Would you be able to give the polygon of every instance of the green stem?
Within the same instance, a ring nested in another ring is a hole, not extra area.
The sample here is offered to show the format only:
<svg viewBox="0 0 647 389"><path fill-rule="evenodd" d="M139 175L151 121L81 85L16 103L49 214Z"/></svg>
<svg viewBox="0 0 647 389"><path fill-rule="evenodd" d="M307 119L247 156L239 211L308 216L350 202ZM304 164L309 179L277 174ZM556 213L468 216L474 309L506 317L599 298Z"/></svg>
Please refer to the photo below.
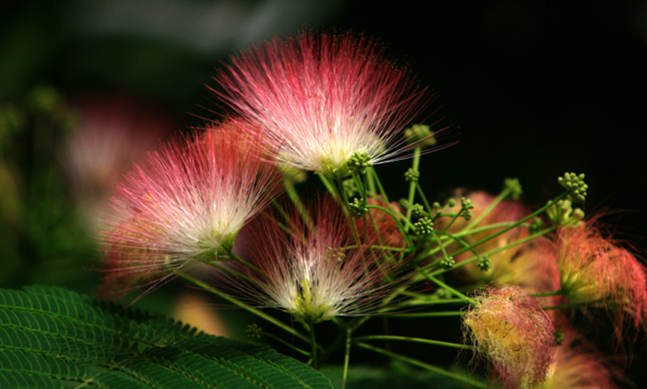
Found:
<svg viewBox="0 0 647 389"><path fill-rule="evenodd" d="M499 248L491 250L481 255L482 256L490 256L513 247L523 244L536 238L544 235L556 229L555 225L548 228L526 237L513 242L509 244ZM480 256L476 256L460 262L453 267L453 269L463 266L476 261L480 259ZM442 269L429 274L431 276L435 276L446 272L447 270ZM472 245L471 248L475 247L477 245ZM468 250L462 250L461 253ZM452 254L457 255L457 252Z"/></svg>
<svg viewBox="0 0 647 389"><path fill-rule="evenodd" d="M403 238L407 241L407 245L409 248L413 248L414 244L409 235L404 227L393 212L392 210L380 206L374 205L367 205L367 209L376 209L385 212L390 215L396 224L397 228L402 234ZM411 223L405 219L406 222Z"/></svg>
<svg viewBox="0 0 647 389"><path fill-rule="evenodd" d="M243 302L209 285L204 282L185 273L179 273L175 272L175 274L211 293L233 304L250 312L284 330L294 336L307 342L310 342L310 339L293 328L264 313L258 309L254 308Z"/></svg>
<svg viewBox="0 0 647 389"><path fill-rule="evenodd" d="M476 247L496 237L505 233L519 225L524 223L529 220L542 213L546 210L551 207L559 201L567 196L567 192L564 192L546 205L538 210L522 219L513 225L506 228L488 237L483 239L476 243L472 245L471 249L472 248ZM470 248L463 248L452 254L456 256L466 251L470 250Z"/></svg>
<svg viewBox="0 0 647 389"><path fill-rule="evenodd" d="M339 202L339 198L333 184L331 183L325 175L321 174L317 174L319 177L321 181L331 195Z"/></svg>
<svg viewBox="0 0 647 389"><path fill-rule="evenodd" d="M545 310L554 310L565 309L576 308L584 306L589 306L594 305L600 302L603 302L603 299L599 299L594 301L588 302L579 302L561 305L556 306L544 307L542 308Z"/></svg>
<svg viewBox="0 0 647 389"><path fill-rule="evenodd" d="M479 223L502 201L511 194L511 188L505 188L485 209L467 225L463 231L468 232Z"/></svg>
<svg viewBox="0 0 647 389"><path fill-rule="evenodd" d="M316 340L314 323L312 321L308 321L307 323L307 327L310 335L311 353L310 364L314 367L312 368L318 369L318 361L317 344Z"/></svg>
<svg viewBox="0 0 647 389"><path fill-rule="evenodd" d="M559 295L561 295L565 292L561 289L560 290L548 292L539 293L529 294L529 296L534 297L547 297Z"/></svg>
<svg viewBox="0 0 647 389"><path fill-rule="evenodd" d="M294 186L292 185L285 185L286 192L290 200L294 205L296 207L299 214L303 220L307 225L311 229L313 229L313 225L310 216L307 211L305 206L301 200Z"/></svg>
<svg viewBox="0 0 647 389"><path fill-rule="evenodd" d="M345 352L343 372L342 379L342 389L345 389L347 378L349 365L351 338L352 331L350 327L346 327L346 337Z"/></svg>
<svg viewBox="0 0 647 389"><path fill-rule="evenodd" d="M433 209L429 203L419 183L420 182L416 182L416 187L418 194L422 200L424 205L428 212L430 217L432 217L432 213Z"/></svg>
<svg viewBox="0 0 647 389"><path fill-rule="evenodd" d="M412 358L408 357L377 347L361 342L357 342L356 345L365 349L403 361L430 371L464 383L466 383L478 388L487 389L487 385L459 374L456 374L441 368L417 360Z"/></svg>
<svg viewBox="0 0 647 389"><path fill-rule="evenodd" d="M284 340L272 334L268 333L264 331L262 331L259 333L263 336L270 338L303 355L309 357L311 356L310 352L308 352L299 348L295 346L291 343Z"/></svg>
<svg viewBox="0 0 647 389"><path fill-rule="evenodd" d="M375 335L371 336L354 337L354 341L367 340L395 340L412 342L428 344L439 346L461 349L473 350L475 348L472 346L455 343L433 340L421 338L410 337L390 335Z"/></svg>
<svg viewBox="0 0 647 389"><path fill-rule="evenodd" d="M444 289L447 290L456 296L471 304L476 304L476 301L468 297L462 293L453 288L441 281L425 272L422 272L423 276L429 280L433 282Z"/></svg>
<svg viewBox="0 0 647 389"><path fill-rule="evenodd" d="M435 317L445 317L462 316L466 313L462 311L439 311L435 312L430 312L410 313L388 314L389 317L400 318L412 318Z"/></svg>
<svg viewBox="0 0 647 389"><path fill-rule="evenodd" d="M412 180L409 184L408 203L409 205L406 212L406 220L409 222L405 228L405 233L408 232L409 227L410 223L415 193L416 185L417 180ZM416 172L417 172L419 168L420 160L421 148L417 147L414 151L413 160L411 169Z"/></svg>

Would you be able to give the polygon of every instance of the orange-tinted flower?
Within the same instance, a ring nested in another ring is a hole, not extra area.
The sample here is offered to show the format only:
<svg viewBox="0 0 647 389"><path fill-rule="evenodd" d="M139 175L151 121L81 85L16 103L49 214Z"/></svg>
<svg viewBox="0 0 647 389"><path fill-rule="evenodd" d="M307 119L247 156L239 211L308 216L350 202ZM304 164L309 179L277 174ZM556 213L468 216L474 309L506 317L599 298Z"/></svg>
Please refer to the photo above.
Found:
<svg viewBox="0 0 647 389"><path fill-rule="evenodd" d="M505 286L499 289L486 288L483 295L477 298L476 303L465 316L463 323L469 334L470 339L479 353L489 361L493 371L506 388L532 387L540 384L545 380L555 352L554 327L551 320L534 298L528 296L521 288L513 286Z"/></svg>
<svg viewBox="0 0 647 389"><path fill-rule="evenodd" d="M566 297L572 302L599 303L603 304L611 311L617 313L617 319L622 322L629 320L636 326L642 325L647 317L647 279L644 266L637 260L635 256L606 237L590 221L576 228L561 228L557 234L557 241L558 261L561 280L561 285Z"/></svg>

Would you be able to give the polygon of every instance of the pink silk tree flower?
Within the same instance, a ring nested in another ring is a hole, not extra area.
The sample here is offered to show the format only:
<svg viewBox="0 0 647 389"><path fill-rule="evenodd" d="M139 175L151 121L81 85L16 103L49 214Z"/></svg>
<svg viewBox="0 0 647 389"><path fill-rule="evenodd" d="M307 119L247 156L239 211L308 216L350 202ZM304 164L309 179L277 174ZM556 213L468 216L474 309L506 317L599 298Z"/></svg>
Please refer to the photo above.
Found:
<svg viewBox="0 0 647 389"><path fill-rule="evenodd" d="M614 312L619 325L627 320L633 323L636 327L644 325L647 317L647 278L644 266L633 254L618 245L610 239L605 237L591 220L575 228L560 228L557 233L556 245L562 292L572 302L581 302L593 304L602 304L607 307L610 312Z"/></svg>
<svg viewBox="0 0 647 389"><path fill-rule="evenodd" d="M497 378L501 380L504 388L534 387L541 384L546 378L555 353L554 327L552 321L535 299L527 295L519 286L505 286L499 289L486 288L482 296L476 298L476 303L465 315L463 323L466 332L478 353L486 358Z"/></svg>
<svg viewBox="0 0 647 389"><path fill-rule="evenodd" d="M228 123L216 128L210 128L200 136L183 142L171 142L168 146L149 154L144 164L136 166L121 182L111 200L110 213L105 217L109 228L104 232L105 268L105 287L109 289L144 286L153 287L166 280L172 272L183 271L200 262L227 261L237 235L245 223L260 212L267 203L275 197L280 179L273 165L267 164L257 145L241 134L249 129L240 123Z"/></svg>
<svg viewBox="0 0 647 389"><path fill-rule="evenodd" d="M338 204L329 198L318 199L309 209L305 222L298 212L291 212L291 217L282 224L274 217L266 216L255 219L250 225L247 246L248 254L247 261L251 266L246 267L238 263L232 264L244 277L225 276L216 281L242 295L259 306L284 310L301 322L314 323L329 320L337 316L353 316L373 312L391 284L386 281L386 273L393 269L393 265L384 263L386 259L382 250L370 247L377 241L371 232L359 231L361 239L359 243L347 219L340 209Z"/></svg>
<svg viewBox="0 0 647 389"><path fill-rule="evenodd" d="M212 90L246 120L259 124L262 129L268 132L273 146L280 148L279 159L283 164L336 177L343 177L349 173L349 164L353 156L359 156L363 163L373 164L390 161L410 149L399 136L403 129L431 99L424 89L416 88L408 72L385 59L385 53L375 43L362 35L355 37L350 34L319 34L305 30L295 37L284 41L277 37L233 58L232 63L216 79L221 88Z"/></svg>

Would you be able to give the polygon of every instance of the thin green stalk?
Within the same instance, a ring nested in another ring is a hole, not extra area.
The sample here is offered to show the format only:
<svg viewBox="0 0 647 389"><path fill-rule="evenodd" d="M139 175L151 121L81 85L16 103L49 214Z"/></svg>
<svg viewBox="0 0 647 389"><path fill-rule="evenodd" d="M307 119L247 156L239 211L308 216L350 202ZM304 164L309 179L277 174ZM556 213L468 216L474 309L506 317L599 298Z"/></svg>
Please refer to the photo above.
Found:
<svg viewBox="0 0 647 389"><path fill-rule="evenodd" d="M498 236L503 234L521 224L522 224L536 216L542 213L562 199L566 197L568 193L564 192L559 196L545 206L536 211L517 222L515 225L508 227L488 237L483 239L476 243L471 246L476 247ZM452 254L455 256L469 250L471 248L463 248Z"/></svg>
<svg viewBox="0 0 647 389"><path fill-rule="evenodd" d="M349 365L351 338L352 331L350 327L346 327L346 338L345 351L343 371L342 380L342 389L345 389L347 378Z"/></svg>
<svg viewBox="0 0 647 389"><path fill-rule="evenodd" d="M412 208L414 200L416 185L417 180L412 180L409 184L408 202L409 206L406 212L406 220L410 222L412 213ZM416 172L419 170L421 147L416 147L414 152L411 169ZM410 223L405 226L405 233L408 232L409 227Z"/></svg>
<svg viewBox="0 0 647 389"><path fill-rule="evenodd" d="M431 276L425 272L422 272L423 276L429 280L433 282L444 289L447 290L456 296L471 304L475 304L477 302L476 301L468 297L462 293L451 287L443 282L432 276Z"/></svg>
<svg viewBox="0 0 647 389"><path fill-rule="evenodd" d="M479 223L502 201L511 194L511 188L505 188L488 206L485 210L484 210L467 225L463 231L468 232Z"/></svg>
<svg viewBox="0 0 647 389"><path fill-rule="evenodd" d="M285 185L286 192L291 202L293 203L302 219L307 225L311 229L313 229L313 225L310 216L307 211L305 206L301 200L294 186L292 185Z"/></svg>
<svg viewBox="0 0 647 389"><path fill-rule="evenodd" d="M339 201L339 198L333 185L324 174L319 174L316 175L318 175L321 181L328 191L335 199Z"/></svg>
<svg viewBox="0 0 647 389"><path fill-rule="evenodd" d="M410 236L406 233L406 229L404 227L392 211L392 210L380 206L374 205L367 205L367 209L376 209L385 212L391 216L399 230L402 234L403 238L407 241L407 245L409 248L413 248L414 244ZM409 221L405 219L405 222L411 223Z"/></svg>
<svg viewBox="0 0 647 389"><path fill-rule="evenodd" d="M390 209L390 203L387 195L377 175L377 173L373 167L369 167L368 169L367 167L367 174L371 174L379 190L379 192L382 196L384 200L389 206Z"/></svg>
<svg viewBox="0 0 647 389"><path fill-rule="evenodd" d="M430 312L410 313L386 314L390 317L397 318L415 318L438 317L447 317L462 316L466 313L462 311L439 311L435 312Z"/></svg>
<svg viewBox="0 0 647 389"><path fill-rule="evenodd" d="M219 290L185 273L181 273L175 272L175 274L211 293L235 305L248 311L269 322L302 340L306 342L310 342L310 338L302 334L291 327L266 314L258 309L254 308L230 295Z"/></svg>
<svg viewBox="0 0 647 389"><path fill-rule="evenodd" d="M307 324L308 331L310 335L311 352L310 357L310 364L316 369L318 369L318 360L317 343L316 339L314 323L312 321L308 321Z"/></svg>
<svg viewBox="0 0 647 389"><path fill-rule="evenodd" d="M491 250L481 255L482 256L490 256L513 247L523 244L536 238L544 235L556 229L556 227L552 226L536 233L510 243L502 247ZM460 262L455 265L453 269L460 267L479 260L480 256L476 256ZM429 274L431 276L435 276L447 272L448 270L441 269ZM473 248L476 245L472 245ZM458 255L455 252L454 255ZM463 252L467 250L463 250Z"/></svg>
<svg viewBox="0 0 647 389"><path fill-rule="evenodd" d="M560 290L548 292L538 293L529 294L529 296L534 297L547 297L559 295L561 295L565 292L561 289Z"/></svg>
<svg viewBox="0 0 647 389"><path fill-rule="evenodd" d="M428 339L411 337L390 335L373 335L371 336L363 336L354 338L355 341L368 340L391 340L404 341L427 344L452 348L473 350L475 348L473 346L455 343L433 340Z"/></svg>
<svg viewBox="0 0 647 389"><path fill-rule="evenodd" d="M586 302L579 302L561 305L556 306L544 307L542 308L545 310L554 310L565 309L576 308L586 306L590 306L598 303L603 302L603 299L598 299L598 300Z"/></svg>
<svg viewBox="0 0 647 389"><path fill-rule="evenodd" d="M520 227L524 227L524 224L520 225L516 222L504 222L500 223L496 223L490 224L477 228L467 231L463 230L452 235L456 237L461 237L467 235L475 234L481 232L487 231L493 229L503 228L511 226Z"/></svg>
<svg viewBox="0 0 647 389"><path fill-rule="evenodd" d="M295 346L290 342L288 342L272 334L262 331L260 332L261 335L272 339L299 353L305 356L309 357L311 356L310 352L301 349Z"/></svg>
<svg viewBox="0 0 647 389"><path fill-rule="evenodd" d="M561 200L569 194L564 192L544 206L536 211L513 224L490 236L485 238L480 241L453 253L454 257L466 251L473 249L487 241L507 232L512 229L541 214ZM439 248L435 248L423 254L426 257L432 255L439 250ZM554 228L543 229L542 234L535 234L531 235L533 238L544 234L553 230ZM458 265L463 265L467 262L462 262ZM446 245L448 245L452 242L447 241ZM500 248L497 252L502 250Z"/></svg>
<svg viewBox="0 0 647 389"><path fill-rule="evenodd" d="M361 342L357 342L356 345L365 349L381 354L397 359L433 372L473 386L478 388L485 389L489 388L485 384L469 378L446 370L439 367L428 364L409 357L408 357L377 347Z"/></svg>
<svg viewBox="0 0 647 389"><path fill-rule="evenodd" d="M428 212L430 216L431 217L433 209L429 203L426 196L425 195L423 190L419 183L420 182L416 182L416 187L418 194L423 202L424 205Z"/></svg>

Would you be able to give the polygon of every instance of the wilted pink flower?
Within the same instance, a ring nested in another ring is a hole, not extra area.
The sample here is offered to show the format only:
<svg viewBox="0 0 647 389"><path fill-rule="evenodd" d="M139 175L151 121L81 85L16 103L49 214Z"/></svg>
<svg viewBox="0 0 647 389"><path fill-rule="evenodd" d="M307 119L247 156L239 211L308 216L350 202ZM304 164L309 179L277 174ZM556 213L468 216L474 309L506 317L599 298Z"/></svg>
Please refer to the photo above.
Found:
<svg viewBox="0 0 647 389"><path fill-rule="evenodd" d="M555 351L554 327L551 320L535 299L527 295L520 287L506 286L499 289L486 288L483 296L477 298L477 302L464 317L463 324L478 352L488 360L494 372L506 388L531 387L538 385L546 379Z"/></svg>
<svg viewBox="0 0 647 389"><path fill-rule="evenodd" d="M575 228L559 228L557 235L557 256L563 292L571 302L599 303L603 304L611 311L617 313L618 322L631 321L636 326L643 325L647 316L647 279L644 266L627 250L618 246L611 240L603 236L599 229L594 226L592 220Z"/></svg>
<svg viewBox="0 0 647 389"><path fill-rule="evenodd" d="M274 218L262 217L252 221L248 245L248 262L259 270L253 271L237 263L238 270L248 276L247 280L227 278L224 282L261 306L285 310L300 320L314 323L331 319L336 316L358 315L370 312L385 293L385 271L394 267L381 262L385 259L381 250L371 248L375 238L363 238L359 244L338 204L329 199L320 200L313 206L306 222L294 211L286 224L288 232ZM360 236L367 236L360 231Z"/></svg>
<svg viewBox="0 0 647 389"><path fill-rule="evenodd" d="M111 213L105 218L110 228L104 234L107 287L132 286L146 281L154 286L172 270L184 270L195 263L226 260L238 233L244 224L259 212L275 195L277 177L275 169L261 160L258 147L240 134L248 129L239 123L229 123L218 128L211 129L198 138L184 143L174 142L148 156L146 163L135 167L117 188L111 203Z"/></svg>
<svg viewBox="0 0 647 389"><path fill-rule="evenodd" d="M416 89L406 70L386 60L384 53L374 42L361 35L356 37L349 34L317 34L310 31L304 31L297 36L285 41L276 38L232 59L233 64L217 78L222 90L217 92L235 111L248 120L257 123L270 134L272 143L280 149L279 158L283 163L303 169L336 176L348 174L348 163L353 155L359 153L367 157L370 164L391 160L406 150L402 139L397 137L426 102L425 91Z"/></svg>

